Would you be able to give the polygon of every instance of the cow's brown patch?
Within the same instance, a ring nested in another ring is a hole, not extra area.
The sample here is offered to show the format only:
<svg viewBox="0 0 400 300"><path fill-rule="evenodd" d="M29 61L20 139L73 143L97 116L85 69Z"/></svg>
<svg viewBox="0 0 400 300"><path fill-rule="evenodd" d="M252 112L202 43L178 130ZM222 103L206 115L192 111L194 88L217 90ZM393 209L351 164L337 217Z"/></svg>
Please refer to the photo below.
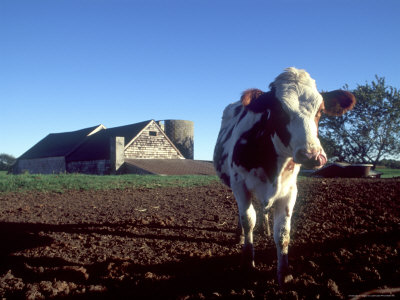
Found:
<svg viewBox="0 0 400 300"><path fill-rule="evenodd" d="M318 110L316 114L314 119L317 129L317 137L318 135L319 121L325 108L324 102L322 102L319 109Z"/></svg>
<svg viewBox="0 0 400 300"><path fill-rule="evenodd" d="M296 165L292 158L290 159L288 163L285 165L281 176L282 176L281 181L283 181L285 182L287 178L293 174L295 165Z"/></svg>
<svg viewBox="0 0 400 300"><path fill-rule="evenodd" d="M284 169L284 171L288 172L292 172L294 171L295 163L292 158L286 165Z"/></svg>
<svg viewBox="0 0 400 300"><path fill-rule="evenodd" d="M288 217L290 217L290 211L288 206L285 207L286 215Z"/></svg>
<svg viewBox="0 0 400 300"><path fill-rule="evenodd" d="M262 91L258 89L248 89L243 92L241 98L241 102L243 106L248 106L252 101L256 99L263 94L263 91Z"/></svg>

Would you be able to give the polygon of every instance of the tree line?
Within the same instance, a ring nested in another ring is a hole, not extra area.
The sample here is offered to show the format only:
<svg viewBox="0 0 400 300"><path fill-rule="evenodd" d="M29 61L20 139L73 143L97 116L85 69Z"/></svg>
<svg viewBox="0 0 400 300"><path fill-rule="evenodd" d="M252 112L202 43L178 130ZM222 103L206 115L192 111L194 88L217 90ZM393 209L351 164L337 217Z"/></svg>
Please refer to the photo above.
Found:
<svg viewBox="0 0 400 300"><path fill-rule="evenodd" d="M353 163L367 163L372 164L374 169L379 164L390 164L390 167L399 167L400 156L400 93L398 89L392 86L386 84L384 77L375 76L375 80L370 83L359 85L352 92L356 98L357 102L353 110L339 117L332 117L325 115L321 118L320 125L320 140L331 161L343 161ZM344 89L349 90L347 84Z"/></svg>
<svg viewBox="0 0 400 300"><path fill-rule="evenodd" d="M0 155L0 171L11 171L12 165L15 163L16 159L14 156L8 154L2 153Z"/></svg>

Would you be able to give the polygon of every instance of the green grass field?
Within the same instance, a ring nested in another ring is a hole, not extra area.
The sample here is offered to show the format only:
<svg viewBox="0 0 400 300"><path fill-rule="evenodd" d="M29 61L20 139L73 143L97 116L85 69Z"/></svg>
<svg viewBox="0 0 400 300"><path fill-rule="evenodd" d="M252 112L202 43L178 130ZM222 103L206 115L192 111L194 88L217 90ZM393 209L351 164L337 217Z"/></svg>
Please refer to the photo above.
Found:
<svg viewBox="0 0 400 300"><path fill-rule="evenodd" d="M385 178L400 177L400 169L396 169L382 168L378 167L377 166L376 171L383 173L381 177L381 178Z"/></svg>
<svg viewBox="0 0 400 300"><path fill-rule="evenodd" d="M0 172L0 193L9 192L39 191L54 192L62 192L68 190L101 190L114 189L137 188L177 187L204 186L219 182L219 179L215 176L190 175L180 176L139 175L129 174L130 175L103 176L76 174L65 174L43 175L30 174L14 175L7 175L6 172Z"/></svg>
<svg viewBox="0 0 400 300"><path fill-rule="evenodd" d="M178 176L138 175L131 174L127 175L107 176L103 176L76 174L65 174L43 175L30 174L14 175L7 175L5 171L0 171L0 193L15 192L37 191L48 192L63 192L67 190L101 190L114 189L137 188L177 187L205 186L219 182L219 179L215 176L192 175ZM400 169L377 168L378 171L383 173L382 178L400 177Z"/></svg>

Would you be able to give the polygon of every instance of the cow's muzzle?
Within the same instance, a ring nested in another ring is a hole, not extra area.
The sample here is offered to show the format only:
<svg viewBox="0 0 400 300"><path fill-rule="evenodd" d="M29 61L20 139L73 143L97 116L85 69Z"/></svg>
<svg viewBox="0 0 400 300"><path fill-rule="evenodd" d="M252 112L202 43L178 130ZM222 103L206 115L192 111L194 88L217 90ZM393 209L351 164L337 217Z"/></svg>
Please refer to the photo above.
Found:
<svg viewBox="0 0 400 300"><path fill-rule="evenodd" d="M327 157L322 149L318 150L314 150L308 151L304 149L301 149L296 152L294 159L295 163L297 163L302 164L304 168L311 169L316 169L320 168L324 165L325 165L327 161Z"/></svg>

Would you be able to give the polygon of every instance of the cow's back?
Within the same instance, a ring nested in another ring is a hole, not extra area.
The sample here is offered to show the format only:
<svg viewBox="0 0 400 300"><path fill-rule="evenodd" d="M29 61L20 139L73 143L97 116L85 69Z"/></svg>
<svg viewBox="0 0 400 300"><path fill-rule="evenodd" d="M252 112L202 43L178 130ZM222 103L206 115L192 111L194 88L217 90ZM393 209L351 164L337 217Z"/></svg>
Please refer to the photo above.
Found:
<svg viewBox="0 0 400 300"><path fill-rule="evenodd" d="M232 136L233 131L235 127L238 123L240 119L244 117L245 112L242 105L240 101L238 101L227 106L224 111L222 119L221 126L214 151L214 166L218 176L221 178L226 185L230 186L230 181L229 177L230 171L230 167L228 162L229 158L229 154L234 146L234 142Z"/></svg>

